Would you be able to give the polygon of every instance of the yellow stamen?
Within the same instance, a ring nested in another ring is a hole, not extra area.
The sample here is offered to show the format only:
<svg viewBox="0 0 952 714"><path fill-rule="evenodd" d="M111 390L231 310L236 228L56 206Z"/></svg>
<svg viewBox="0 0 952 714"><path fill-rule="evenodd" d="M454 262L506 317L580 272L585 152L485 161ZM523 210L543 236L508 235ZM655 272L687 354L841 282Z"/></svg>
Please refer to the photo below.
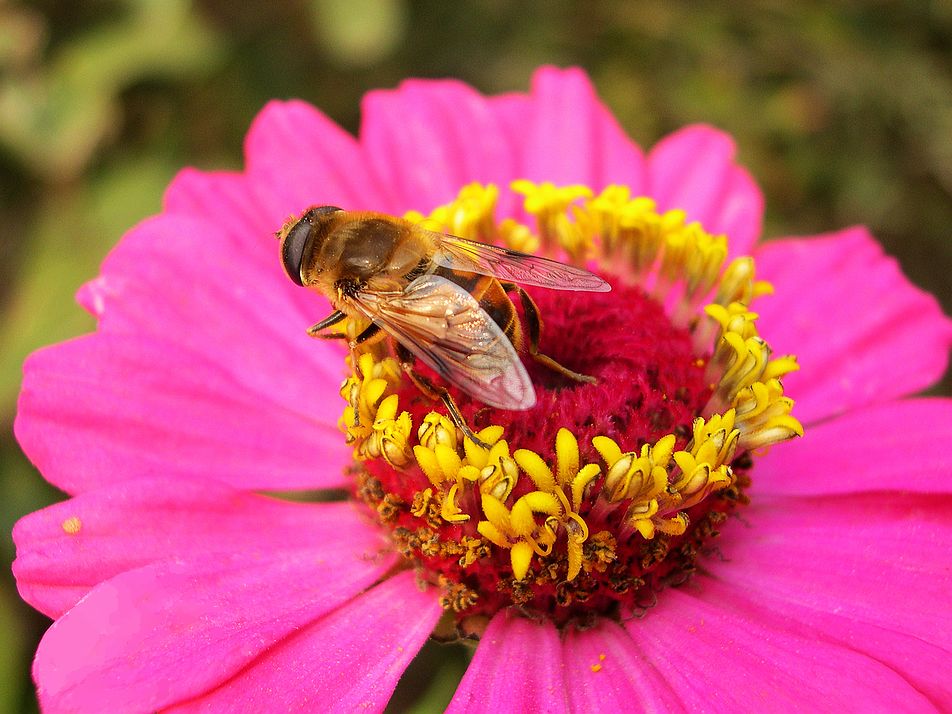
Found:
<svg viewBox="0 0 952 714"><path fill-rule="evenodd" d="M462 188L453 202L436 207L428 217L415 211L410 211L403 217L414 223L423 223L426 228L473 240L486 241L492 240L496 233L494 213L499 194L498 187L492 184L484 185L477 183L471 183Z"/></svg>
<svg viewBox="0 0 952 714"><path fill-rule="evenodd" d="M512 190L525 196L524 209L535 217L544 252L553 253L560 247L576 260L583 259L591 243L590 236L584 235L577 222L570 221L567 213L571 205L580 199L593 197L590 188L580 185L557 187L548 181L538 184L525 180L517 180L510 184Z"/></svg>
<svg viewBox="0 0 952 714"><path fill-rule="evenodd" d="M458 488L458 484L453 484L443 502L441 513L442 517L447 521L453 523L459 523L467 521L471 517L467 514L462 512L456 504L456 496Z"/></svg>
<svg viewBox="0 0 952 714"><path fill-rule="evenodd" d="M535 485L540 491L549 492L553 492L556 486L555 479L551 470L542 458L537 454L531 451L523 449L519 449L513 455L516 462L531 479Z"/></svg>
<svg viewBox="0 0 952 714"><path fill-rule="evenodd" d="M424 419L418 431L418 440L420 445L432 450L438 444L456 447L459 440L459 434L453 422L446 416L431 412Z"/></svg>
<svg viewBox="0 0 952 714"><path fill-rule="evenodd" d="M579 471L580 454L577 440L572 432L562 427L557 433L556 444L556 454L558 479L561 485L569 484Z"/></svg>
<svg viewBox="0 0 952 714"><path fill-rule="evenodd" d="M755 266L753 258L747 257L740 257L733 260L721 276L717 293L713 302L718 305L723 306L736 302L748 305L756 298L773 293L773 287L768 281L755 281Z"/></svg>

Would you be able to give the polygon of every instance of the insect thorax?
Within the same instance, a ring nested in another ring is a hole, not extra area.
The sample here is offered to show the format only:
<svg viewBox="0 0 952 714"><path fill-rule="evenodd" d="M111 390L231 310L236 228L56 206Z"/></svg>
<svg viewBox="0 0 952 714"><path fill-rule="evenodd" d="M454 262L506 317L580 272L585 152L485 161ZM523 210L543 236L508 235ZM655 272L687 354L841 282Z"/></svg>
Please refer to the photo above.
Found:
<svg viewBox="0 0 952 714"><path fill-rule="evenodd" d="M321 251L326 264L336 264L340 279L366 283L376 276L404 275L415 267L420 261L422 250L406 227L395 221L375 218L360 218L338 228L329 235Z"/></svg>

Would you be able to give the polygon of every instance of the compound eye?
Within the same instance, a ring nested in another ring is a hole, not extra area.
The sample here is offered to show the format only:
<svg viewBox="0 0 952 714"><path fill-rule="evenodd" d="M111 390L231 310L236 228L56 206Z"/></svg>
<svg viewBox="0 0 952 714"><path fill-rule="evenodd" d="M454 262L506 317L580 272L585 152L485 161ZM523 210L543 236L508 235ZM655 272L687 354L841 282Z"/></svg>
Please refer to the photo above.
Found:
<svg viewBox="0 0 952 714"><path fill-rule="evenodd" d="M304 216L312 219L321 216L337 212L343 210L335 206L320 206L311 208Z"/></svg>
<svg viewBox="0 0 952 714"><path fill-rule="evenodd" d="M282 246L282 260L285 271L294 283L303 287L302 276L301 272L306 253L311 245L312 232L316 229L318 233L323 233L320 226L322 217L340 211L340 208L332 206L320 206L309 209L284 235Z"/></svg>
<svg viewBox="0 0 952 714"><path fill-rule="evenodd" d="M284 239L282 247L282 260L284 269L291 280L299 286L303 286L301 275L301 268L312 226L307 213L288 232Z"/></svg>

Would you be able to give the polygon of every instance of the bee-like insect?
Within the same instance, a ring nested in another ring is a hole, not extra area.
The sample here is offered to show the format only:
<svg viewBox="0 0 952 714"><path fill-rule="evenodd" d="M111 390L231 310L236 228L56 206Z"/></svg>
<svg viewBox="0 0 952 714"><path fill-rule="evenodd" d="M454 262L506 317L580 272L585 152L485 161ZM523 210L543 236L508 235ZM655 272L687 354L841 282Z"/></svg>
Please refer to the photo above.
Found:
<svg viewBox="0 0 952 714"><path fill-rule="evenodd" d="M508 292L518 292L523 305L529 336L528 352L533 358L575 380L592 382L593 378L571 371L538 351L542 323L534 301L517 283L563 290L604 292L610 290L608 283L584 269L482 243L432 231L403 219L372 212L349 212L329 205L309 209L300 219L289 221L279 233L283 266L293 283L317 290L329 299L336 311L307 330L313 337L344 338L344 334L326 331L349 316L371 324L351 341L351 350L389 335L405 372L421 390L444 399L455 421L468 432L447 392L412 369L416 357L447 381L488 405L511 410L530 409L536 402L534 387L517 353L524 343L520 321Z"/></svg>

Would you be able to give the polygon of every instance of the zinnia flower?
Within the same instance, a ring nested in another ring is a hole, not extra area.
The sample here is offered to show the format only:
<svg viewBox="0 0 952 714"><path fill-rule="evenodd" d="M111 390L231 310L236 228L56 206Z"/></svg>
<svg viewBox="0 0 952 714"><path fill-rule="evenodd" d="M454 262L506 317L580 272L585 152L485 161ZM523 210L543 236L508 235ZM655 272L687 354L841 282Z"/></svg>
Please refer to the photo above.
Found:
<svg viewBox="0 0 952 714"><path fill-rule="evenodd" d="M33 669L41 705L46 711L243 711L383 709L408 663L432 633L479 642L451 705L453 711L763 710L768 709L922 710L952 706L949 481L952 401L907 397L932 383L945 368L952 328L934 299L909 284L863 228L758 244L763 198L724 134L703 125L679 130L645 154L624 135L579 70L537 72L530 93L486 98L457 81L414 81L366 96L359 141L303 102L272 102L248 132L244 173L183 171L167 191L163 212L128 232L78 299L99 320L96 333L39 351L28 360L16 424L17 439L47 480L71 498L20 520L14 569L22 597L55 621L40 644ZM496 410L453 388L462 416L485 446L464 437L440 404L421 396L380 343L349 358L340 342L311 339L304 329L331 311L325 299L292 283L283 272L274 232L315 203L377 211L437 225L447 232L586 265L613 284L610 294L528 289L544 321L539 349L597 383L579 383L526 357L538 401L530 411ZM282 493L345 490L350 497L336 502L291 502Z"/></svg>

